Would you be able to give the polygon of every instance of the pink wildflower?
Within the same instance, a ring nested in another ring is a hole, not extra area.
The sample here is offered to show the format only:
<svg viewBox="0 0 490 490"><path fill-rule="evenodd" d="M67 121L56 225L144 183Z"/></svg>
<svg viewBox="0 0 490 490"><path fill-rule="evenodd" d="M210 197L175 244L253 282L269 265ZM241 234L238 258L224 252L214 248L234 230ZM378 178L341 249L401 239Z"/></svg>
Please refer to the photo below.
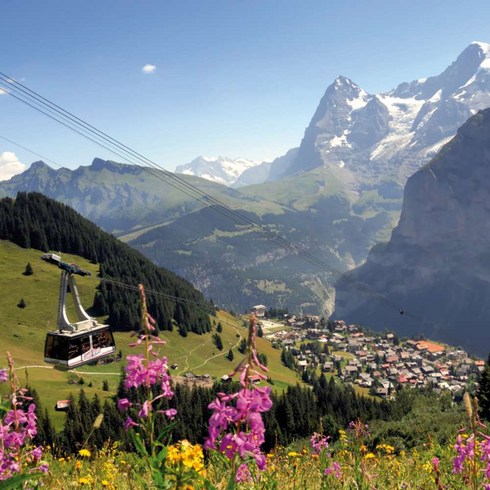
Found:
<svg viewBox="0 0 490 490"><path fill-rule="evenodd" d="M138 427L139 425L130 417L128 417L125 421L123 426L126 431L133 427Z"/></svg>
<svg viewBox="0 0 490 490"><path fill-rule="evenodd" d="M170 409L166 410L165 409L164 414L171 420L173 420L175 417L177 413L177 410L173 408Z"/></svg>
<svg viewBox="0 0 490 490"><path fill-rule="evenodd" d="M321 434L315 432L311 437L310 439L310 443L314 454L319 454L323 449L327 449L329 445L328 441L330 438L330 436L325 436Z"/></svg>
<svg viewBox="0 0 490 490"><path fill-rule="evenodd" d="M132 404L127 398L123 398L118 400L118 410L121 411L125 411L131 407L132 405Z"/></svg>
<svg viewBox="0 0 490 490"><path fill-rule="evenodd" d="M236 474L235 481L238 483L251 483L253 482L251 474L249 469L247 465L245 464L241 464L238 469Z"/></svg>
<svg viewBox="0 0 490 490"><path fill-rule="evenodd" d="M256 335L255 316L250 320L246 359L240 362L232 374L233 375L240 371L240 381L242 388L236 393L229 395L219 392L217 397L208 407L214 411L209 420L209 435L204 444L205 448L211 450L218 448L230 461L238 458L243 461L251 457L255 460L259 470L264 470L266 466L266 459L259 448L265 440L265 429L261 414L269 410L273 406L270 396L271 388L250 386L250 373L258 374L261 379L267 378L254 370L255 366L263 370L264 367L259 363L255 345ZM236 475L237 482L241 480L245 471L242 462Z"/></svg>
<svg viewBox="0 0 490 490"><path fill-rule="evenodd" d="M324 474L326 476L332 474L333 474L335 478L340 479L341 479L342 476L341 467L337 462L334 462L330 467L325 469Z"/></svg>

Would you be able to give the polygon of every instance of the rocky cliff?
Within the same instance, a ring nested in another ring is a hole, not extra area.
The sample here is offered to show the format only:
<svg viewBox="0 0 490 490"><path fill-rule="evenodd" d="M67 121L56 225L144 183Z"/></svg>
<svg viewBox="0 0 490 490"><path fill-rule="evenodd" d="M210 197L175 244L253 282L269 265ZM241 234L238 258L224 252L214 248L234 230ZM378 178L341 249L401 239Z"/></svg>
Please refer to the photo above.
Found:
<svg viewBox="0 0 490 490"><path fill-rule="evenodd" d="M458 131L456 136L425 166L408 179L405 189L401 218L388 243L372 249L365 264L343 276L336 286L337 290L335 316L379 328L393 328L403 335L412 335L420 333L468 348L474 352L487 355L490 347L490 108L471 117ZM406 312L401 316L400 307Z"/></svg>

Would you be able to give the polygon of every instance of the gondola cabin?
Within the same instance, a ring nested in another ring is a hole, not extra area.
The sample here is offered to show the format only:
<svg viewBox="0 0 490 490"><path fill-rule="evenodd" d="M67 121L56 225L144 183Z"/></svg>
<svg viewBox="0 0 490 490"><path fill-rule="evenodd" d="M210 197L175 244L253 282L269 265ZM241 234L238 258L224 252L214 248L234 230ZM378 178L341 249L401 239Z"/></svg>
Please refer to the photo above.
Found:
<svg viewBox="0 0 490 490"><path fill-rule="evenodd" d="M57 265L62 270L59 294L58 315L57 322L58 330L49 332L46 337L44 353L44 362L60 365L70 369L104 358L115 353L115 345L114 338L109 326L98 323L96 319L89 316L82 306L75 280L74 275L90 275L90 273L81 269L74 264L62 263L59 257L52 254L46 254L40 258L46 261ZM78 321L72 323L68 318L66 308L67 292L72 294Z"/></svg>
<svg viewBox="0 0 490 490"><path fill-rule="evenodd" d="M98 327L82 332L63 332L57 331L49 332L46 337L44 355L44 361L48 363L56 364L72 368L106 357L115 353L115 344L113 335L108 326L100 325Z"/></svg>

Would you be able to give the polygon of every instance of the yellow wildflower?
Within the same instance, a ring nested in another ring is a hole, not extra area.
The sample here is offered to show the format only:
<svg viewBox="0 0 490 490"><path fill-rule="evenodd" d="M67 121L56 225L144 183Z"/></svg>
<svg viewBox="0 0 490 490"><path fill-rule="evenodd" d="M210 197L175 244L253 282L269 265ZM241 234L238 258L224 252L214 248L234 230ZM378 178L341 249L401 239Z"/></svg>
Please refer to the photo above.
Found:
<svg viewBox="0 0 490 490"><path fill-rule="evenodd" d="M88 484L86 485L90 484L90 479L87 477L82 477L78 480L79 484L83 485Z"/></svg>
<svg viewBox="0 0 490 490"><path fill-rule="evenodd" d="M375 457L375 455L371 452L367 453L364 457L364 459L368 460L370 459L374 459Z"/></svg>
<svg viewBox="0 0 490 490"><path fill-rule="evenodd" d="M89 450L85 449L80 449L79 451L79 455L83 457L89 457L91 456L91 452Z"/></svg>
<svg viewBox="0 0 490 490"><path fill-rule="evenodd" d="M300 457L301 455L301 454L294 451L290 451L289 453L288 451L288 456L291 457Z"/></svg>

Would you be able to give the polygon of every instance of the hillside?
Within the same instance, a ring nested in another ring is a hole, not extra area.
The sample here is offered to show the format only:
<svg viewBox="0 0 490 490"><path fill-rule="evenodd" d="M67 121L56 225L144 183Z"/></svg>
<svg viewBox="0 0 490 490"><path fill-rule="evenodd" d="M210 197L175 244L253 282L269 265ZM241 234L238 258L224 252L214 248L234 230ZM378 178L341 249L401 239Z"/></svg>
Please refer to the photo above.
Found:
<svg viewBox="0 0 490 490"><path fill-rule="evenodd" d="M43 361L44 338L47 332L56 328L56 321L59 286L59 268L40 260L43 251L21 248L8 241L0 240L0 326L0 368L6 365L5 353L9 351L13 356L18 370L17 374L22 382L26 381L38 391L44 406L48 409L59 427L65 415L53 411L56 400L68 398L70 393L76 394L81 387L90 397L96 393L102 400L113 396L118 385L122 362L94 366L86 365L71 371L54 369ZM231 362L225 358L230 347L234 347L247 332L241 321L224 312L219 312L213 323L221 322L223 330L221 334L224 347L220 352L214 345L212 339L213 332L200 335L190 333L184 338L176 332L161 332L161 337L168 341L162 349L171 364L177 364L178 368L170 371L174 377L189 372L220 377L229 372L243 356L234 348L235 360ZM280 359L280 351L273 349L270 343L258 338L259 351L267 355L271 377L277 390L297 382L296 373L282 366ZM77 277L77 283L83 306L90 305L96 291L98 266L84 258L73 254L63 254L63 259L77 264L81 267L92 272L92 277ZM139 351L127 345L134 340L129 333L115 332L117 351L122 351L123 357ZM33 266L33 276L22 275L28 262ZM69 384L68 379L85 380L83 385ZM101 384L108 379L110 391L104 391ZM21 298L25 299L26 307L20 309L17 305Z"/></svg>
<svg viewBox="0 0 490 490"><path fill-rule="evenodd" d="M37 248L44 251L53 250L81 255L100 265L99 275L103 280L94 299L94 311L100 315L108 315L108 321L113 329L130 330L139 324L138 302L136 298L123 288L115 286L111 281L133 284L143 283L161 294L149 298L149 308L162 330L171 330L175 326L184 334L188 331L202 333L210 330L208 315L213 309L212 305L200 306L205 304L204 298L188 282L168 271L158 268L143 256L105 232L70 208L40 194L32 193L19 193L15 200L7 198L0 201L0 239L7 239L24 248Z"/></svg>

